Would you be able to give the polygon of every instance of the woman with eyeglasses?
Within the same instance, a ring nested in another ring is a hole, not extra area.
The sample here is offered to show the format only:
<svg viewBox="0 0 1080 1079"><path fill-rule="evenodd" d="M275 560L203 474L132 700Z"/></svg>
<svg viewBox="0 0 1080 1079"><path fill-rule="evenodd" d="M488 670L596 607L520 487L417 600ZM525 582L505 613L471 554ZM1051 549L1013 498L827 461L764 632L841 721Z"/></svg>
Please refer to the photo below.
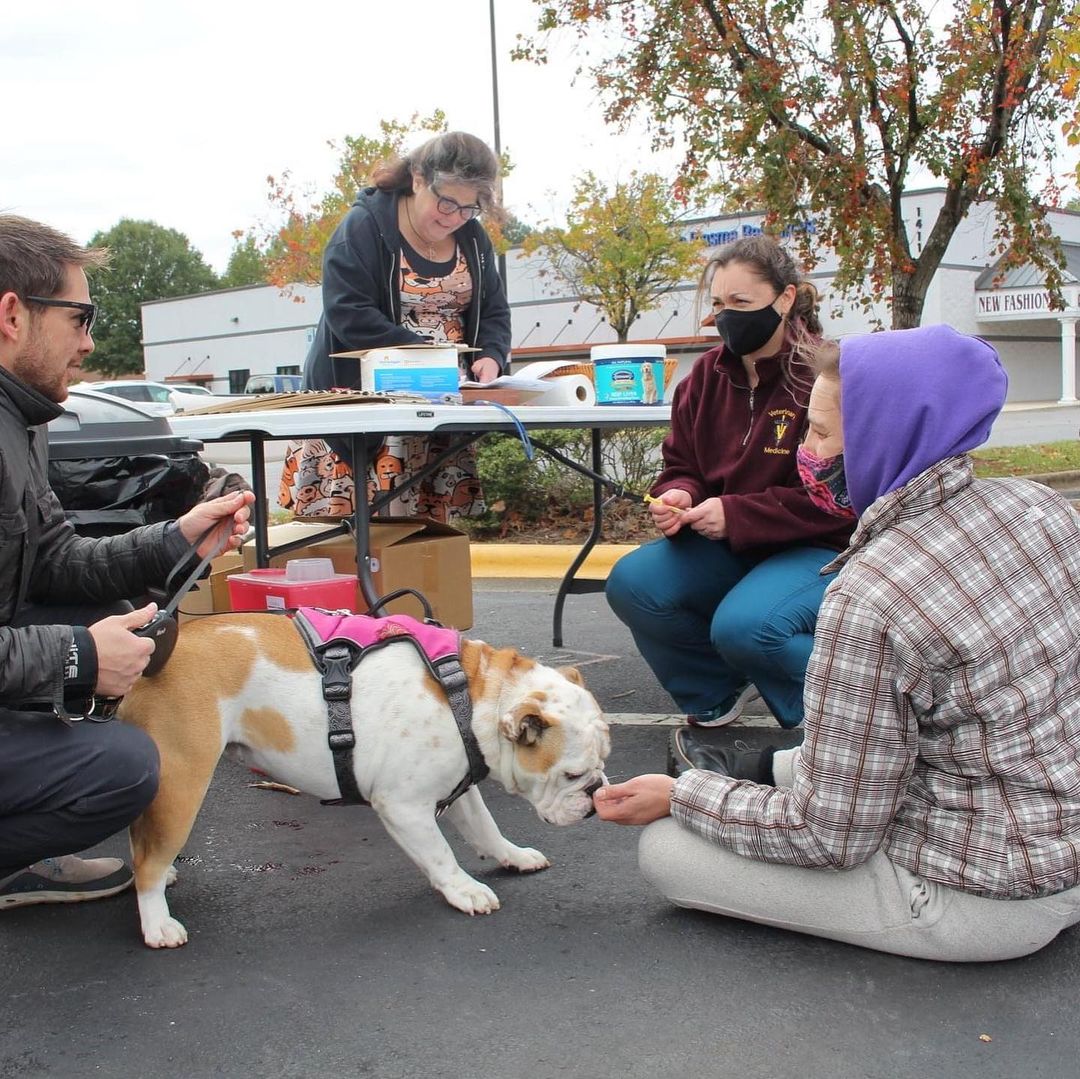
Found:
<svg viewBox="0 0 1080 1079"><path fill-rule="evenodd" d="M772 237L757 234L722 247L703 269L702 290L708 289L712 310L703 323L717 328L722 344L702 355L674 392L670 432L663 445L663 469L652 488L651 516L662 537L621 558L608 577L606 595L613 612L630 628L639 649L659 681L687 717L688 727L676 732L674 754L694 757L696 767L707 767L715 738L699 728L722 727L738 719L755 687L783 728L803 722L803 677L813 647L816 616L828 580L820 572L847 543L855 522L851 507L824 507L803 488L796 465L796 451L806 429L809 390L813 380L806 353L820 341L817 289L801 275L790 254Z"/></svg>
<svg viewBox="0 0 1080 1079"><path fill-rule="evenodd" d="M430 343L464 343L477 351L461 353L461 377L487 383L507 369L510 344L510 314L493 247L478 218L503 216L497 200L499 161L485 142L465 132L448 132L432 138L403 157L380 164L329 241L323 260L323 313L305 363L303 388L313 390L359 386L359 363L354 359L334 359L331 354L369 348ZM279 502L298 516L349 516L355 508L355 484L349 452L343 439L308 439L288 446ZM424 516L443 521L480 514L485 509L471 450L466 450L389 504L391 513ZM375 455L365 488L369 499L382 487L399 485L402 476L418 471L446 448L443 438L423 436L389 436Z"/></svg>

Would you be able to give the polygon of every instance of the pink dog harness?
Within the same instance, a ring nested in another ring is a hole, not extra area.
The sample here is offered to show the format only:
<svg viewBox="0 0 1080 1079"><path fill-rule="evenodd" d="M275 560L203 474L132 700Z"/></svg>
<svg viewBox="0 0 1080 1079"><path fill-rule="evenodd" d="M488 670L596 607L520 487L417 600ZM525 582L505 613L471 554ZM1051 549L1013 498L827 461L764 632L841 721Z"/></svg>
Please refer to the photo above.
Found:
<svg viewBox="0 0 1080 1079"><path fill-rule="evenodd" d="M444 689L468 758L468 771L463 780L436 806L440 811L489 773L471 726L472 710L467 679L460 663L460 633L405 615L393 615L379 618L301 606L292 618L321 677L328 716L328 743L331 750L341 797L334 804L368 804L357 787L353 765L353 752L356 743L351 711L352 671L365 656L380 648L405 642L411 644Z"/></svg>

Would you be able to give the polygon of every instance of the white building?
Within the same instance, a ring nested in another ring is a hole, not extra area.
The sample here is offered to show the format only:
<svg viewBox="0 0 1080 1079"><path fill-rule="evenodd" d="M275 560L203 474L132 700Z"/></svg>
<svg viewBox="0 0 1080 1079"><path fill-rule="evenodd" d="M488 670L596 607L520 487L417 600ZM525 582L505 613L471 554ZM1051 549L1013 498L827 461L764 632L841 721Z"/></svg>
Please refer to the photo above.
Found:
<svg viewBox="0 0 1080 1079"><path fill-rule="evenodd" d="M1080 213L1052 210L1049 223L1066 250L1065 310L1051 310L1042 276L1030 266L1000 274L996 268L993 207L983 203L972 210L956 231L927 294L922 320L926 324L942 322L989 340L998 350L1010 376L1009 402L1077 402L1076 322L1080 317ZM238 392L250 374L300 372L322 310L320 289L298 285L283 291L271 286L252 286L142 304L143 339L147 378L158 381L185 380L201 382L216 392ZM613 341L615 336L598 310L577 300L555 281L542 258L512 250L507 256L508 293L513 317L512 359L517 363L543 358L587 359L590 345ZM701 335L696 282L687 282L664 298L657 308L640 316L631 339L666 343L669 355L679 356L681 373L716 337ZM836 268L836 257L828 251L811 277L823 295L822 313L826 334L837 336L870 330L891 321L884 305L869 311L841 310L829 287ZM937 188L906 193L902 206L913 251L917 256L944 200L944 189ZM713 247L761 229L761 215L732 215L689 224L685 234L699 234Z"/></svg>

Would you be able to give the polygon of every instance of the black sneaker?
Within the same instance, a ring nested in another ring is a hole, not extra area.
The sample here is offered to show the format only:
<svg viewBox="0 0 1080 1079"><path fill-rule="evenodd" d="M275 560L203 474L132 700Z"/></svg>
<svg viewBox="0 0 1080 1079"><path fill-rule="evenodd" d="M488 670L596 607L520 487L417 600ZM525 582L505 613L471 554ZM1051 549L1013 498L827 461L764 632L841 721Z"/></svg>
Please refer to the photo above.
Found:
<svg viewBox="0 0 1080 1079"><path fill-rule="evenodd" d="M667 773L676 778L691 769L701 769L773 786L772 759L776 750L794 748L802 743L804 732L799 728L789 730L781 729L742 727L737 729L706 730L684 727L675 730L669 742Z"/></svg>
<svg viewBox="0 0 1080 1079"><path fill-rule="evenodd" d="M117 894L130 886L134 880L131 868L118 858L83 859L73 855L66 855L42 860L0 882L0 909L44 903L77 902L103 898Z"/></svg>

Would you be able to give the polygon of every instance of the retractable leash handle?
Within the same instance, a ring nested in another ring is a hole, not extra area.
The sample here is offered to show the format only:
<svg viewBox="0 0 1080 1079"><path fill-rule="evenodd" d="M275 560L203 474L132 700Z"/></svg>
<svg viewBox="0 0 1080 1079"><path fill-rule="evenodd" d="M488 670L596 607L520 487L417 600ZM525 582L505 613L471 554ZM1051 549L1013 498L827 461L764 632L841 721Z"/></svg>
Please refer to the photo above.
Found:
<svg viewBox="0 0 1080 1079"><path fill-rule="evenodd" d="M151 676L160 671L173 653L178 636L178 623L174 615L179 604L207 567L226 547L232 532L227 530L224 539L204 556L176 590L165 607L158 610L146 624L131 631L136 636L154 641L155 649L142 673L144 677ZM173 580L190 557L187 553L176 564L166 578L165 589L167 593ZM190 546L194 551L217 528L225 522L217 521L208 527Z"/></svg>
<svg viewBox="0 0 1080 1079"><path fill-rule="evenodd" d="M228 543L232 531L227 531L224 540L203 557L175 592L171 600L144 625L130 631L136 636L153 640L155 649L142 673L144 677L153 675L160 671L172 654L178 637L178 623L174 614L180 602L213 559L218 556ZM85 712L85 718L94 722L107 722L113 718L122 700L122 696L108 697L92 694L89 710ZM172 581L190 557L190 552L180 559L166 577L165 590L168 591ZM223 522L218 521L207 528L190 546L193 551ZM62 717L69 721L77 717L69 715L65 712Z"/></svg>

